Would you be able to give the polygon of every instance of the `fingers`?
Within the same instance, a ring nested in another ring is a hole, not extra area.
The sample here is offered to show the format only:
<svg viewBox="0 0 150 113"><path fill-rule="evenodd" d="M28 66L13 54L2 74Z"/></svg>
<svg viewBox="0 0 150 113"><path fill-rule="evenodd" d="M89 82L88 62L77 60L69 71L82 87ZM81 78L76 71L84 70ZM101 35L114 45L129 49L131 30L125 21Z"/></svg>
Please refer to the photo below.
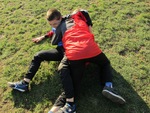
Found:
<svg viewBox="0 0 150 113"><path fill-rule="evenodd" d="M37 42L42 41L38 38L35 38L31 40L35 43L39 43Z"/></svg>
<svg viewBox="0 0 150 113"><path fill-rule="evenodd" d="M44 36L40 36L42 37L33 38L32 41L36 43L37 43L44 39Z"/></svg>

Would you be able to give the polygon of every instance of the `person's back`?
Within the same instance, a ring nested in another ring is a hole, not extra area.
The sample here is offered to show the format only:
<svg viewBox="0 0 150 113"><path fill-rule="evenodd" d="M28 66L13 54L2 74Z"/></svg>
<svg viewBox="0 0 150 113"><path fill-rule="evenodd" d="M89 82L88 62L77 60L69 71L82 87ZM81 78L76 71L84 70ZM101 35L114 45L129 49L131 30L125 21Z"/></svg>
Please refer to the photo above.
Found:
<svg viewBox="0 0 150 113"><path fill-rule="evenodd" d="M77 60L87 58L93 57L101 53L101 51L98 46L94 40L94 35L90 32L89 27L86 23L86 20L82 13L80 11L70 17L74 20L74 26L73 26L65 32L62 40L63 42L63 47L64 45L66 55L69 60Z"/></svg>

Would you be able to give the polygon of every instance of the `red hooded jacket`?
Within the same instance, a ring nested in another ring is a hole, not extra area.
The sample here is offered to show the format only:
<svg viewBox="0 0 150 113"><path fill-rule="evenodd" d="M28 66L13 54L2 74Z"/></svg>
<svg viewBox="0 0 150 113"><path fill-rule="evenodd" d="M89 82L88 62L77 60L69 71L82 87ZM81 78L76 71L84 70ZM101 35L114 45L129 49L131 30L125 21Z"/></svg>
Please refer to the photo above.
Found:
<svg viewBox="0 0 150 113"><path fill-rule="evenodd" d="M98 45L96 43L94 39L94 35L91 33L90 33L88 25L86 23L86 19L81 12L77 12L77 13L71 16L71 17L74 21L74 26L73 26L64 33L62 40L66 55L69 60L77 60L89 58L96 56L102 52Z"/></svg>

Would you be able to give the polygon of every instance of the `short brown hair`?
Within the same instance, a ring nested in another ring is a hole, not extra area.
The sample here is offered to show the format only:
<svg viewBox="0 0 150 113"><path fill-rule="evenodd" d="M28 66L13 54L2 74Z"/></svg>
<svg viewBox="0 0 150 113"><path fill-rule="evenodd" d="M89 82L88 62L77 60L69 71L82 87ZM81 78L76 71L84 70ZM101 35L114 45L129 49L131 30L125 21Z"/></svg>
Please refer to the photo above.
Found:
<svg viewBox="0 0 150 113"><path fill-rule="evenodd" d="M55 19L59 20L61 18L61 14L57 9L53 8L54 9L49 9L47 12L47 20L50 21L54 20Z"/></svg>

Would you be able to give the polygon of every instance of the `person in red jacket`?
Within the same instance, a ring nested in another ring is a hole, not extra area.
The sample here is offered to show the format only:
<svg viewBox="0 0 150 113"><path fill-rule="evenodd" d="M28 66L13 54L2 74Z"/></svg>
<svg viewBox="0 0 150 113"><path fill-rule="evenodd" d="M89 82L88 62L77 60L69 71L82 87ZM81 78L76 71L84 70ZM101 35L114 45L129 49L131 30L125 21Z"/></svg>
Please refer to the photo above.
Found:
<svg viewBox="0 0 150 113"><path fill-rule="evenodd" d="M104 87L102 91L102 94L106 97L112 101L120 104L124 104L126 102L125 99L115 92L112 84L112 80L113 76L111 70L110 62L106 56L99 47L96 43L94 39L94 36L91 31L91 25L92 25L85 16L82 12L82 10L78 10L71 15L70 14L68 19L64 21L62 21L56 29L57 32L56 33L57 36L60 36L59 32L60 34L61 32L61 37L56 38L62 40L63 46L65 51L65 55L60 64L58 68L59 73L60 75L66 98L66 101L64 107L60 108L56 113L75 113L76 111L75 99L78 94L80 87L80 85L84 71L86 62L92 63L97 65L102 72L102 74L100 74L100 78L103 78ZM53 113L52 109L51 111L50 109L49 113ZM51 16L48 17L49 21L52 21L49 19Z"/></svg>

